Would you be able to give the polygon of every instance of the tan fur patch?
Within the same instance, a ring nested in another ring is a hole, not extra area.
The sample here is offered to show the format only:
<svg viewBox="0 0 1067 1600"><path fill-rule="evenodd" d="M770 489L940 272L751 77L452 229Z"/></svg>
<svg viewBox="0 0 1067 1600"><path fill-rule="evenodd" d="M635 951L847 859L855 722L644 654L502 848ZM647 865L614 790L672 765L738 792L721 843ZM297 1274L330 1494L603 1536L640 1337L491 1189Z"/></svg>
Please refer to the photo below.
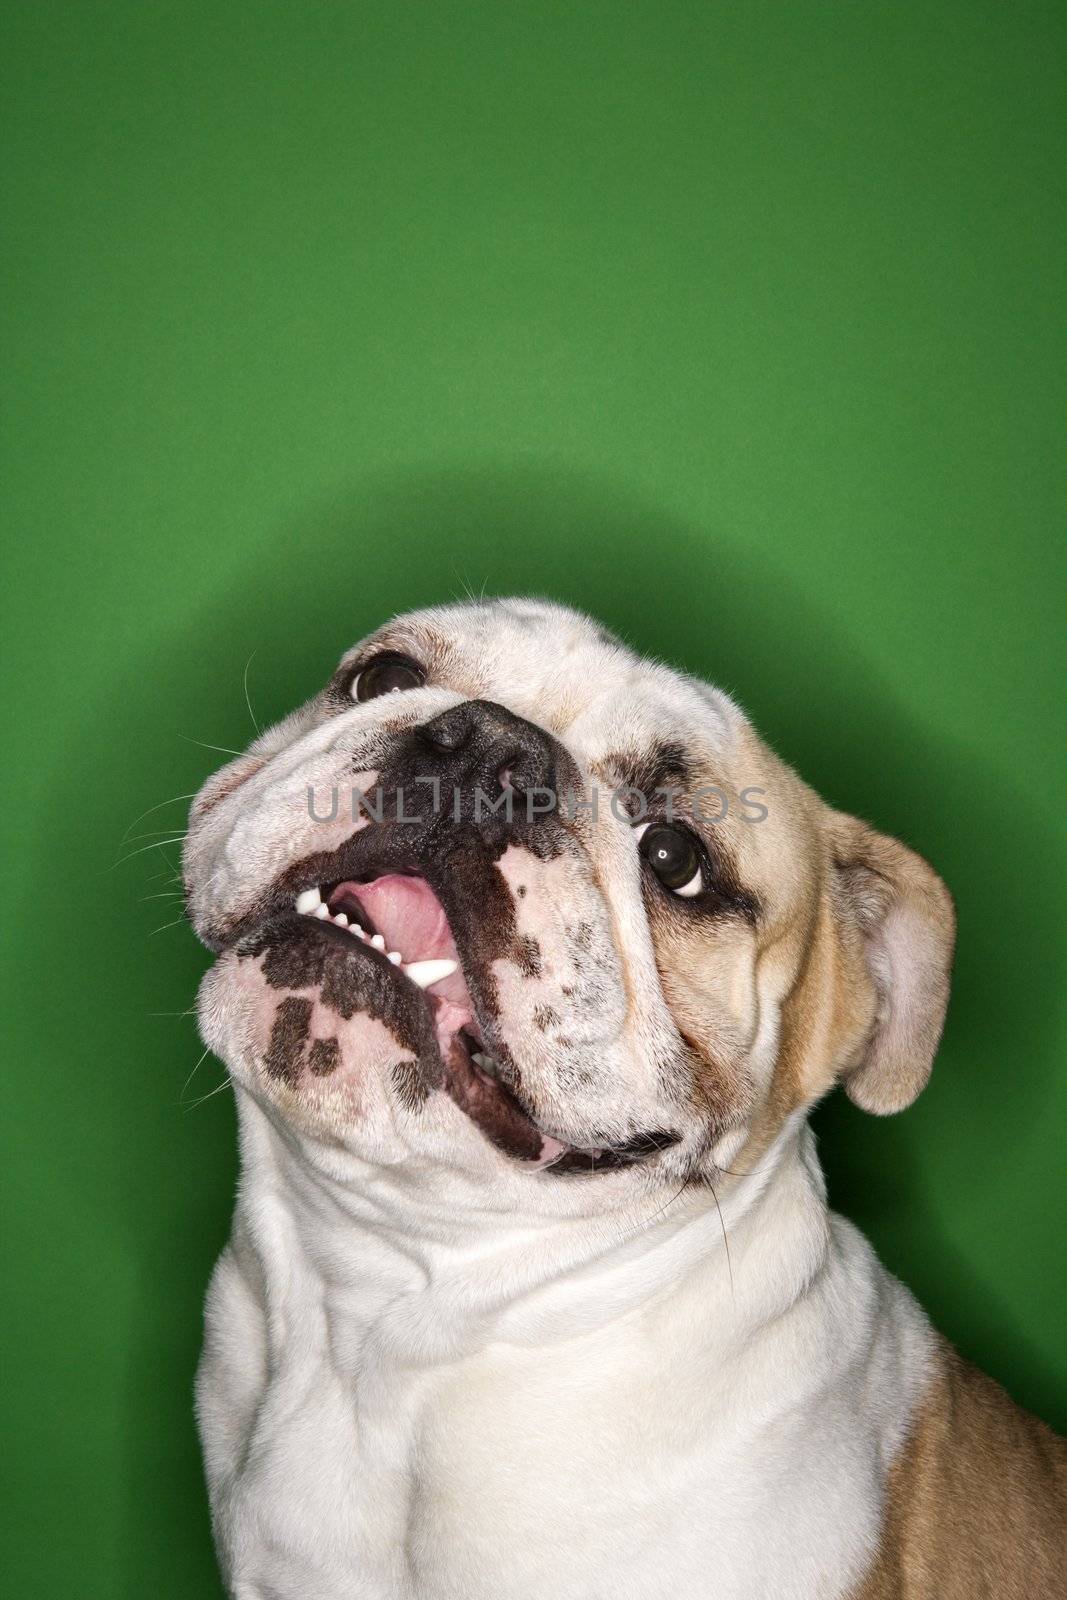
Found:
<svg viewBox="0 0 1067 1600"><path fill-rule="evenodd" d="M872 1003L869 991L839 939L828 902L820 896L814 927L793 930L789 945L804 941L798 975L782 1006L780 1037L774 1075L767 1096L752 1120L749 1139L734 1163L741 1171L749 1171L774 1140L785 1121L799 1107L813 1104L832 1088L841 1062L847 1059L869 1027ZM775 958L775 950L762 953L761 962Z"/></svg>
<svg viewBox="0 0 1067 1600"><path fill-rule="evenodd" d="M881 1547L874 1566L852 1600L1062 1600L1067 1593L1067 1442L1021 1408L993 1381L965 1361L942 1340L938 1370L915 1417L909 1439L889 1472Z"/></svg>
<svg viewBox="0 0 1067 1600"><path fill-rule="evenodd" d="M842 1038L852 1014L851 995L845 965L827 904L823 899L808 944L801 973L782 1010L779 1058L771 1098L773 1118L779 1126L794 1109L819 1099L833 1085L835 1069L842 1056Z"/></svg>

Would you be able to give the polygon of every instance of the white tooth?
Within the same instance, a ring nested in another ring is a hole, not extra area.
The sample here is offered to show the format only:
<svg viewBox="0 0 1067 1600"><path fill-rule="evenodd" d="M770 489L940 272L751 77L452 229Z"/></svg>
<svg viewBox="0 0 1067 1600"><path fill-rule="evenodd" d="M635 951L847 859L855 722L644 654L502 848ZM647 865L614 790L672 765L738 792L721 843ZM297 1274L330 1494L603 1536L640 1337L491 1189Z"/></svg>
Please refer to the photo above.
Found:
<svg viewBox="0 0 1067 1600"><path fill-rule="evenodd" d="M403 969L407 976L420 987L425 988L449 976L457 970L458 963L450 959L441 959L416 962L406 965Z"/></svg>
<svg viewBox="0 0 1067 1600"><path fill-rule="evenodd" d="M392 952L388 952L388 959L392 964L397 965L401 964L402 958L401 953L397 951Z"/></svg>
<svg viewBox="0 0 1067 1600"><path fill-rule="evenodd" d="M319 889L315 887L306 890L297 896L295 904L298 913L308 915L314 913L318 906L322 903Z"/></svg>
<svg viewBox="0 0 1067 1600"><path fill-rule="evenodd" d="M362 928L357 923L351 923L348 930L352 935L362 939L364 937Z"/></svg>
<svg viewBox="0 0 1067 1600"><path fill-rule="evenodd" d="M348 928L348 917L343 913L337 913L333 919L336 925L346 929Z"/></svg>
<svg viewBox="0 0 1067 1600"><path fill-rule="evenodd" d="M319 920L329 919L331 915L328 908L325 904L320 904L313 913Z"/></svg>
<svg viewBox="0 0 1067 1600"><path fill-rule="evenodd" d="M375 934L371 939L371 943L373 947L381 951L385 951L385 940L383 936L379 934Z"/></svg>

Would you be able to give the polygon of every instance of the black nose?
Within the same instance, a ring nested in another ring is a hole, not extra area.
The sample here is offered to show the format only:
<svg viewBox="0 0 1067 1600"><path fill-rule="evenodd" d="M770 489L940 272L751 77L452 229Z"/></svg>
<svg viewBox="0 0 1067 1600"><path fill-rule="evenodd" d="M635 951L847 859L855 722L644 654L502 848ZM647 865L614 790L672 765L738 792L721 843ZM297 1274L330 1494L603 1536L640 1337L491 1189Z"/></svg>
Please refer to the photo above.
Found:
<svg viewBox="0 0 1067 1600"><path fill-rule="evenodd" d="M523 790L553 788L556 774L555 745L551 735L496 703L484 700L464 701L437 716L418 730L417 739L437 756L453 758L446 764L457 782L478 783L485 787L498 782L505 771L512 787Z"/></svg>
<svg viewBox="0 0 1067 1600"><path fill-rule="evenodd" d="M484 702L468 702L451 708L423 726L419 731L419 739L433 751L449 754L462 749L469 743L474 727L474 711L476 706L480 707Z"/></svg>

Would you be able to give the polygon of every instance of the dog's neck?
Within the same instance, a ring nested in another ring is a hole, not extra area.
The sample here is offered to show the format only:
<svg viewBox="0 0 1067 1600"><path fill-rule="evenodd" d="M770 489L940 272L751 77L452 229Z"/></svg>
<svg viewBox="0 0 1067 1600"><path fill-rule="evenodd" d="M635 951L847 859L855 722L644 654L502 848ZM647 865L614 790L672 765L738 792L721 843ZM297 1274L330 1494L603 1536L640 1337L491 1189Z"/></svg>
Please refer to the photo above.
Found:
<svg viewBox="0 0 1067 1600"><path fill-rule="evenodd" d="M793 1304L822 1266L828 1247L828 1214L812 1136L803 1120L788 1125L749 1176L725 1176L721 1186L689 1185L681 1193L647 1192L639 1182L618 1209L586 1216L552 1217L473 1205L455 1175L406 1164L353 1171L350 1161L310 1147L273 1123L252 1099L239 1092L243 1168L235 1241L246 1275L264 1301L267 1325L278 1333L293 1326L287 1308L327 1302L342 1350L357 1363L368 1341L398 1360L418 1365L450 1360L490 1342L545 1344L581 1335L668 1297L694 1295L713 1338L727 1348Z"/></svg>

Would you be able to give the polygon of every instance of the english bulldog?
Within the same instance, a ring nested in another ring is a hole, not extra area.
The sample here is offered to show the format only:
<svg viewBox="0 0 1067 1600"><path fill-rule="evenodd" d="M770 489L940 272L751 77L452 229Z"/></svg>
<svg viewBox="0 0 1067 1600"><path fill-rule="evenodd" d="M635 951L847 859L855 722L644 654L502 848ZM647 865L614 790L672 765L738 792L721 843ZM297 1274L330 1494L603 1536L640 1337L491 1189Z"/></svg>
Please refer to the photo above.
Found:
<svg viewBox="0 0 1067 1600"><path fill-rule="evenodd" d="M829 1211L807 1113L835 1085L876 1115L904 1109L926 1084L945 1016L954 934L953 902L937 874L912 850L825 804L771 751L726 693L637 655L591 620L555 604L519 598L443 606L396 619L347 653L323 690L206 783L193 804L183 864L190 921L216 959L199 992L201 1035L233 1077L242 1167L232 1234L209 1286L197 1408L221 1572L235 1600L862 1600L1062 1597L1067 1591L1067 1446L952 1351L852 1225Z"/></svg>

